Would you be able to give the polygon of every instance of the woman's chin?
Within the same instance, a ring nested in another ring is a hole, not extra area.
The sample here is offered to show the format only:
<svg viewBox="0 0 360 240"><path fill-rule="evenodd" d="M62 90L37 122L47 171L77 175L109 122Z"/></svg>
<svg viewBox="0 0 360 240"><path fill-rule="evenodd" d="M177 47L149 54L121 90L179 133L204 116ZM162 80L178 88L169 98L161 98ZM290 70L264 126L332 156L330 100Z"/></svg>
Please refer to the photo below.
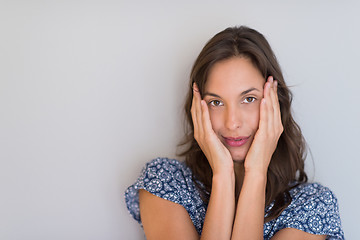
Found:
<svg viewBox="0 0 360 240"><path fill-rule="evenodd" d="M245 154L238 154L230 152L232 158L234 162L240 163L244 162L245 158Z"/></svg>
<svg viewBox="0 0 360 240"><path fill-rule="evenodd" d="M232 158L234 162L244 162L244 161L249 150L249 148L247 144L240 147L228 147L227 145L227 148L229 151Z"/></svg>

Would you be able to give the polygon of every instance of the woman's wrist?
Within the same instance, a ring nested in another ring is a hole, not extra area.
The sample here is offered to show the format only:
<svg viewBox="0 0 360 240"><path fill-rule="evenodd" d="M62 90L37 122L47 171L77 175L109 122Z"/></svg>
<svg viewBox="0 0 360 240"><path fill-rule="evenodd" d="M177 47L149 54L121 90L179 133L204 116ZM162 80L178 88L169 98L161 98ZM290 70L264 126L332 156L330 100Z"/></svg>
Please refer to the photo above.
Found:
<svg viewBox="0 0 360 240"><path fill-rule="evenodd" d="M223 177L234 175L234 162L233 164L232 159L230 159L228 163L224 164L225 163L215 164L213 165L215 166L211 166L212 170L213 176L219 176L220 178Z"/></svg>
<svg viewBox="0 0 360 240"><path fill-rule="evenodd" d="M258 176L262 175L266 177L270 161L271 161L271 157L266 156L257 156L256 155L257 161L252 161L255 160L255 159L250 159L255 157L256 156L250 156L252 157L246 159L245 162L244 167L245 175L258 175Z"/></svg>
<svg viewBox="0 0 360 240"><path fill-rule="evenodd" d="M254 169L250 170L246 170L244 176L244 178L251 179L251 181L255 181L259 183L265 183L266 185L267 179L267 169L265 170L255 169L257 170Z"/></svg>
<svg viewBox="0 0 360 240"><path fill-rule="evenodd" d="M228 184L230 183L234 185L235 187L235 174L233 169L223 169L225 170L214 172L213 171L212 184L219 184L220 186L223 184Z"/></svg>

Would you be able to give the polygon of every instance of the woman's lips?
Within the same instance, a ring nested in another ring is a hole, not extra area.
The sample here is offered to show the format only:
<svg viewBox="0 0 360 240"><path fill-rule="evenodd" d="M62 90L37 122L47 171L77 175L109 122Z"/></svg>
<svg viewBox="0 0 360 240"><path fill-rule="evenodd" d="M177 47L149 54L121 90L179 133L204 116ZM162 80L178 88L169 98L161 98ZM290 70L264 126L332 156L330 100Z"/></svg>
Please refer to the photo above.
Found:
<svg viewBox="0 0 360 240"><path fill-rule="evenodd" d="M243 145L249 140L250 136L244 137L245 136L242 136L234 138L232 137L223 137L227 145L233 147L239 147Z"/></svg>

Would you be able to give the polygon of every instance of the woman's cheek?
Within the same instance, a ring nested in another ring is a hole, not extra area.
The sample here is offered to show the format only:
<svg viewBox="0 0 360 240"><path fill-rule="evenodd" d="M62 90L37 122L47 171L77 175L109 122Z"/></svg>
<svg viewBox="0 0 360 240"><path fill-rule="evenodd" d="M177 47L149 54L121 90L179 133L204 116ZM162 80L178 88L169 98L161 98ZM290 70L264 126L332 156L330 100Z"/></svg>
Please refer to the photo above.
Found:
<svg viewBox="0 0 360 240"><path fill-rule="evenodd" d="M254 104L249 108L248 109L248 115L252 117L249 117L249 125L255 130L257 130L259 125L260 117L260 104Z"/></svg>
<svg viewBox="0 0 360 240"><path fill-rule="evenodd" d="M209 109L209 115L211 124L213 129L215 133L221 128L221 117L219 113L219 111L215 111L214 109L210 108Z"/></svg>

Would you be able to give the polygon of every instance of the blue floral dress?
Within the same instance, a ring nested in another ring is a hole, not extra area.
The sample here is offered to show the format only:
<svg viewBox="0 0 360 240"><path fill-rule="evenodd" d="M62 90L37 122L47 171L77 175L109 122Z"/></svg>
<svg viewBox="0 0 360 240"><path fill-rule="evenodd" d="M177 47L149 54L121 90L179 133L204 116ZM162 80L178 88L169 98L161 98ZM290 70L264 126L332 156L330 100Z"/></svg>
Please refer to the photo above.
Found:
<svg viewBox="0 0 360 240"><path fill-rule="evenodd" d="M141 224L139 205L138 190L143 189L159 197L181 205L186 209L199 235L201 235L202 228L204 221L207 207L201 198L190 169L185 164L174 159L158 158L147 163L137 181L125 190L125 201L128 209L133 218ZM269 239L275 235L275 233L284 228L295 228L312 234L323 235L327 235L327 240L344 239L344 234L342 229L337 200L333 193L327 188L317 183L306 183L298 186L292 189L290 193L292 200L291 204L283 211L279 217L264 224L264 239ZM266 213L272 206L272 204L265 209Z"/></svg>

